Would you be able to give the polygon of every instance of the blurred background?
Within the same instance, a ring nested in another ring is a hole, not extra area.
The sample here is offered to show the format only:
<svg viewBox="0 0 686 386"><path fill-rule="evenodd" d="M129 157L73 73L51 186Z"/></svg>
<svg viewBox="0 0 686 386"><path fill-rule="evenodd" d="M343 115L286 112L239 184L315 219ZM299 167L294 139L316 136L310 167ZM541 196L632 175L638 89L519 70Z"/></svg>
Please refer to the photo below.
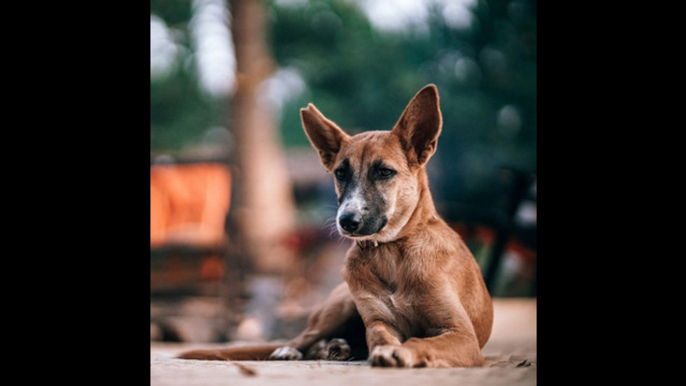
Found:
<svg viewBox="0 0 686 386"><path fill-rule="evenodd" d="M290 338L300 332L310 311L341 281L340 268L350 242L339 237L335 228L336 198L331 177L325 171L303 132L298 111L310 102L349 133L391 129L414 94L429 82L438 85L444 122L437 152L427 166L434 199L440 214L464 238L483 271L488 288L494 297L536 297L536 2L524 0L344 0L150 0L151 280L151 341L217 342Z"/></svg>

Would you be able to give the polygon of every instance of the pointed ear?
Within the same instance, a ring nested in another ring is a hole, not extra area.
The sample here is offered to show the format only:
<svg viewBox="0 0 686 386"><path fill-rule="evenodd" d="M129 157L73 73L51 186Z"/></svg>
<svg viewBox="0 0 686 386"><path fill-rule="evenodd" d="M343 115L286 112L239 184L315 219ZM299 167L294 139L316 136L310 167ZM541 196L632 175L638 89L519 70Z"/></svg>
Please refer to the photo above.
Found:
<svg viewBox="0 0 686 386"><path fill-rule="evenodd" d="M303 127L308 138L315 149L318 150L321 161L327 170L331 171L336 157L340 149L342 143L348 140L349 136L344 132L334 123L326 118L311 102L307 107L300 110Z"/></svg>
<svg viewBox="0 0 686 386"><path fill-rule="evenodd" d="M442 126L442 117L440 109L438 91L435 85L431 84L421 89L413 98L405 109L392 131L397 134L406 153L410 164L424 165L434 153L436 149L438 137L440 134Z"/></svg>

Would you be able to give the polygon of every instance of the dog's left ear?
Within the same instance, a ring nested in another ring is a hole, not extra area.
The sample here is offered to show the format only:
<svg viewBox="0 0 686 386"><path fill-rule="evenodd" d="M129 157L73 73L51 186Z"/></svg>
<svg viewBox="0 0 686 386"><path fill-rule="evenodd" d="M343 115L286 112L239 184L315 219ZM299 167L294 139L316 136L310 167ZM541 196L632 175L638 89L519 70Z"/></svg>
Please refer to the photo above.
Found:
<svg viewBox="0 0 686 386"><path fill-rule="evenodd" d="M442 128L442 117L440 109L438 91L435 85L431 84L426 86L417 93L409 103L402 114L399 120L393 128L392 132L398 135L405 150L410 164L424 165L435 152L438 138Z"/></svg>

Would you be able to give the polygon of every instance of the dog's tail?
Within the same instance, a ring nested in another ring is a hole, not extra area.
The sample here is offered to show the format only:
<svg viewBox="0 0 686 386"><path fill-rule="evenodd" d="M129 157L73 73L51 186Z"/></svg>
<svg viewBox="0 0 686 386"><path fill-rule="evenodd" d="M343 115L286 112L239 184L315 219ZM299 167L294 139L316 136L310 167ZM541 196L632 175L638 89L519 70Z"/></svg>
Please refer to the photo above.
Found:
<svg viewBox="0 0 686 386"><path fill-rule="evenodd" d="M175 357L181 359L204 360L264 360L269 359L270 355L277 349L284 345L261 345L259 346L253 346L237 347L221 349L215 349L193 350L182 353Z"/></svg>

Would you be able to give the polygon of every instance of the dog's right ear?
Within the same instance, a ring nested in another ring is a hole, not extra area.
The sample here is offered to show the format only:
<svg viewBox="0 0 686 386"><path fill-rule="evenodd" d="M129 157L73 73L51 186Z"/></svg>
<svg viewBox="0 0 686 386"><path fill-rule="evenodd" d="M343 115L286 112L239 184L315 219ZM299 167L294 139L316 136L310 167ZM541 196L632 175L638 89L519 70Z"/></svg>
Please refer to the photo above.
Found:
<svg viewBox="0 0 686 386"><path fill-rule="evenodd" d="M347 141L350 137L334 123L326 118L311 102L307 107L300 110L303 127L308 138L313 146L318 152L322 163L328 171L332 171L333 165L342 143Z"/></svg>

